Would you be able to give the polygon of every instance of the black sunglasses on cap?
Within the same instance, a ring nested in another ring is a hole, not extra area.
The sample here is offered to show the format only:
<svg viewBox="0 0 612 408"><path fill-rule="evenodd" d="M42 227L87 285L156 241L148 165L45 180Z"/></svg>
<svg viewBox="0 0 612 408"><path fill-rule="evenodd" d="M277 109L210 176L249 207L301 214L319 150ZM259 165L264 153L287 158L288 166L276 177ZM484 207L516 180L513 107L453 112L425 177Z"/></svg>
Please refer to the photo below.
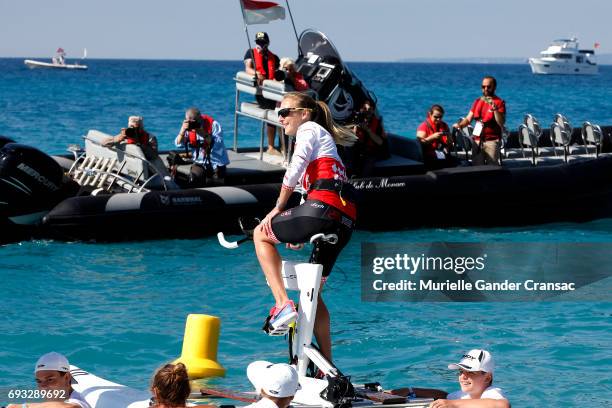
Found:
<svg viewBox="0 0 612 408"><path fill-rule="evenodd" d="M281 117L285 118L285 117L289 116L290 112L302 110L310 111L313 109L296 107L297 108L283 108L278 111L278 116Z"/></svg>

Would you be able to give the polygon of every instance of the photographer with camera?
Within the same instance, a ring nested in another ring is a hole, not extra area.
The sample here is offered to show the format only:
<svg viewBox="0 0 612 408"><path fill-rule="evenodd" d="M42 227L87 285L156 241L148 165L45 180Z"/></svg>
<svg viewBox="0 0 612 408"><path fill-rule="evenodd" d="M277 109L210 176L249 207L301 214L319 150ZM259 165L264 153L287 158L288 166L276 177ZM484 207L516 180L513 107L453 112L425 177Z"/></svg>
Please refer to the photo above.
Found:
<svg viewBox="0 0 612 408"><path fill-rule="evenodd" d="M426 120L420 124L415 135L421 144L425 165L427 169L437 169L454 165L451 161L449 153L452 146L452 141L450 137L449 127L442 119L444 115L444 110L442 106L434 103L428 111Z"/></svg>
<svg viewBox="0 0 612 408"><path fill-rule="evenodd" d="M211 117L203 114L196 108L192 107L187 110L179 133L175 139L175 145L178 147L184 147L186 152L191 152L193 163L190 170L189 186L193 187L208 185L216 185L223 184L226 172L226 166L230 163L224 143L221 125Z"/></svg>
<svg viewBox="0 0 612 408"><path fill-rule="evenodd" d="M280 61L280 68L284 75L280 75L280 79L276 80L284 81L286 86L288 86L293 89L287 89L293 91L304 91L310 88L308 84L301 73L297 71L294 61L290 58L286 57L282 57Z"/></svg>
<svg viewBox="0 0 612 408"><path fill-rule="evenodd" d="M122 143L139 145L148 160L151 160L157 158L158 145L156 137L152 135L144 129L144 121L142 116L130 116L128 119L128 124L127 128L122 128L119 134L113 137L107 138L103 143L104 146L110 146Z"/></svg>
<svg viewBox="0 0 612 408"><path fill-rule="evenodd" d="M354 115L352 129L359 141L352 147L346 150L349 156L350 167L349 171L351 176L364 177L372 176L375 163L378 160L383 160L389 157L387 137L383 125L382 117L377 112L374 102L369 100L365 100L359 110Z"/></svg>

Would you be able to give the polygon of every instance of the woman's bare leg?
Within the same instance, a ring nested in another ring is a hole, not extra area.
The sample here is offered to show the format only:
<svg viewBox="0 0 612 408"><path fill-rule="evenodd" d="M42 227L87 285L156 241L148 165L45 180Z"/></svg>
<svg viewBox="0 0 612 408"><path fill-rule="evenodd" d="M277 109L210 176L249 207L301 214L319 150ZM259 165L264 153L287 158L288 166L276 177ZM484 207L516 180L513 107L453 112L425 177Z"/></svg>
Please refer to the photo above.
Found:
<svg viewBox="0 0 612 408"><path fill-rule="evenodd" d="M282 260L274 242L268 238L264 232L260 228L256 228L254 232L254 240L257 257L261 267L267 280L275 300L276 306L279 307L283 306L289 299L287 295L281 275Z"/></svg>

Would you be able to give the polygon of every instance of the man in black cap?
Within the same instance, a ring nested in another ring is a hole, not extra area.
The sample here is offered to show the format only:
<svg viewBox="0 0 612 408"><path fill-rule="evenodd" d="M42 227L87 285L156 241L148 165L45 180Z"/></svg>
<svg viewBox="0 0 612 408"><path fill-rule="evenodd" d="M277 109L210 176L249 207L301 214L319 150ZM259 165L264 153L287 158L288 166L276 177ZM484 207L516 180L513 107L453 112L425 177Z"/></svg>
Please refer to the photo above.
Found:
<svg viewBox="0 0 612 408"><path fill-rule="evenodd" d="M251 75L256 76L258 85L262 84L263 80L268 79L273 80L275 71L279 68L279 58L268 49L270 42L267 32L258 32L255 36L256 47L252 49L247 50L244 56L245 71ZM267 153L272 154L280 155L280 152L274 148L274 144L276 132L276 128L268 124L267 128L268 146ZM275 109L276 102L262 97L261 95L256 95L257 102L262 109Z"/></svg>

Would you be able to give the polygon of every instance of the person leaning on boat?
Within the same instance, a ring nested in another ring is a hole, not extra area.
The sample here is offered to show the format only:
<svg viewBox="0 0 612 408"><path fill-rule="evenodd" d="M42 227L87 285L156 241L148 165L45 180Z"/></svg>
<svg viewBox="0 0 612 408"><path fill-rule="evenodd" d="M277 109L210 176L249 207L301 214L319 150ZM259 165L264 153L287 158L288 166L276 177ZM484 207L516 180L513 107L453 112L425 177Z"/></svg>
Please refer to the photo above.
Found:
<svg viewBox="0 0 612 408"><path fill-rule="evenodd" d="M176 364L165 364L156 371L152 380L151 389L153 396L150 406L154 408L182 408L187 406L187 400L191 392L187 369L183 363Z"/></svg>
<svg viewBox="0 0 612 408"><path fill-rule="evenodd" d="M255 36L256 47L252 49L248 49L244 55L245 73L256 77L258 85L262 84L264 80L275 80L275 72L279 67L279 58L269 50L270 39L266 32L258 32ZM274 148L274 144L276 135L276 127L272 125L268 124L267 129L268 146L267 151L268 154L280 155L281 153ZM272 110L276 108L276 102L272 100L267 99L260 95L255 95L258 105L263 109Z"/></svg>
<svg viewBox="0 0 612 408"><path fill-rule="evenodd" d="M353 120L354 124L351 130L354 132L358 139L357 143L350 148L346 149L347 161L349 176L364 177L372 176L376 160L383 160L389 158L389 154L387 137L384 127L382 118L376 110L376 106L374 102L370 100L365 100L355 114Z"/></svg>
<svg viewBox="0 0 612 408"><path fill-rule="evenodd" d="M72 377L70 371L70 366L67 358L62 354L55 352L49 352L39 358L35 366L35 375L38 389L45 392L49 397L46 402L36 403L12 404L8 405L7 408L91 408L82 395L73 389L71 384L75 381Z"/></svg>
<svg viewBox="0 0 612 408"><path fill-rule="evenodd" d="M442 120L444 115L444 110L442 106L434 103L428 111L426 120L419 125L417 129L416 136L421 145L425 164L428 169L438 169L452 165L448 159L448 151L451 142L449 128L447 124Z"/></svg>
<svg viewBox="0 0 612 408"><path fill-rule="evenodd" d="M356 217L356 207L353 187L348 183L344 164L338 154L336 144L351 145L356 141L356 136L351 132L336 125L333 121L330 110L324 102L316 101L303 93L294 92L285 95L278 112L279 120L287 135L295 137L295 150L283 180L281 189L276 205L266 216L254 232L255 247L258 259L275 299L275 304L265 322L271 333L286 330L297 317L295 306L288 297L281 276L281 259L275 245L279 243L298 244L306 242L317 233L335 233L339 241L334 245L330 243L321 243L314 248L310 261L323 265L323 283L328 276L340 252L350 239ZM331 362L331 341L329 313L319 291L318 304L315 320L314 333L322 354ZM305 202L299 206L287 209L288 201L300 180L308 194Z"/></svg>
<svg viewBox="0 0 612 408"><path fill-rule="evenodd" d="M218 122L208 115L201 114L199 109L192 107L187 110L185 114L185 119L175 140L176 147L183 147L191 152L193 163L190 170L190 174L189 183L191 187L211 184L215 185L223 184L226 172L226 166L230 163L223 140L222 126Z"/></svg>
<svg viewBox="0 0 612 408"><path fill-rule="evenodd" d="M280 61L280 68L285 74L284 82L287 87L288 85L288 90L297 91L304 91L310 88L308 84L301 73L296 70L295 62L291 58L287 57L283 57Z"/></svg>
<svg viewBox="0 0 612 408"><path fill-rule="evenodd" d="M296 393L301 387L298 381L298 374L296 370L293 366L283 363L275 364L265 361L255 361L247 366L247 377L253 385L257 394L261 396L260 400L244 408L288 408Z"/></svg>
<svg viewBox="0 0 612 408"><path fill-rule="evenodd" d="M482 96L475 100L467 116L453 125L456 128L462 128L468 125L474 120L476 121L473 132L472 164L476 165L481 165L485 164L494 165L500 165L500 142L502 135L502 128L505 123L506 109L505 102L495 94L497 83L495 78L491 76L485 76L482 81Z"/></svg>
<svg viewBox="0 0 612 408"><path fill-rule="evenodd" d="M143 117L139 116L130 116L128 119L128 124L127 128L122 128L119 134L113 137L106 138L103 143L104 146L109 146L122 143L139 145L148 160L151 160L157 157L158 146L156 137L145 130Z"/></svg>
<svg viewBox="0 0 612 408"><path fill-rule="evenodd" d="M458 380L462 390L451 393L444 399L439 399L433 402L430 406L432 408L509 408L510 404L502 389L493 386L493 380L494 364L492 355L487 350L477 349L473 349L462 356L461 360L457 363L449 364L448 368L454 370L459 370Z"/></svg>

